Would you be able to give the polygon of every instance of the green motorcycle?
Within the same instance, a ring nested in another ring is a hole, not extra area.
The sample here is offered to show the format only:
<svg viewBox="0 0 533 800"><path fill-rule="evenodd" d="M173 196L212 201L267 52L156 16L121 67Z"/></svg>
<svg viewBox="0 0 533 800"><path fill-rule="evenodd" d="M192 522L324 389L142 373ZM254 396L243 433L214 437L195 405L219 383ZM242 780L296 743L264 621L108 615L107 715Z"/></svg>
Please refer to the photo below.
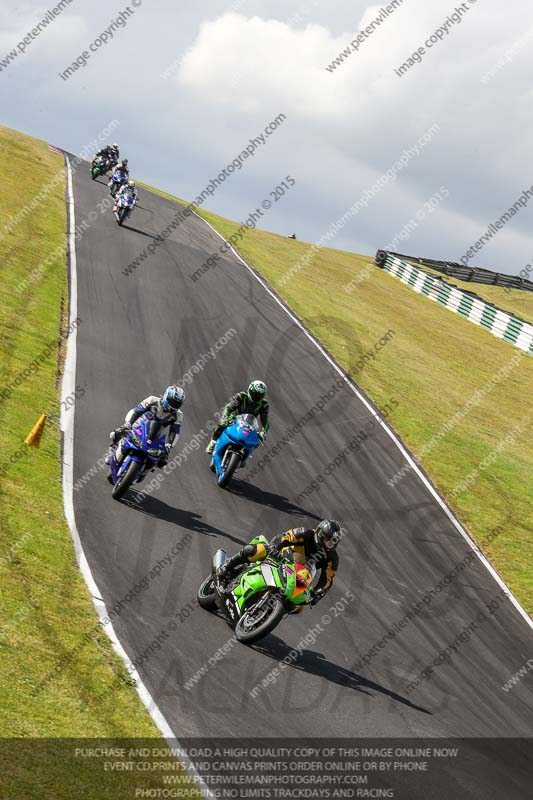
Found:
<svg viewBox="0 0 533 800"><path fill-rule="evenodd" d="M106 159L102 156L96 156L92 163L91 170L91 176L94 181L99 175L104 175L107 170L107 163Z"/></svg>
<svg viewBox="0 0 533 800"><path fill-rule="evenodd" d="M207 611L219 611L234 627L237 640L246 644L254 643L272 631L286 614L297 613L311 601L311 586L315 571L312 564L302 565L295 563L293 551L286 548L277 558L269 555L261 562L243 565L239 573L226 583L217 578L217 572L227 558L227 553L221 549L214 554L211 574L202 582L197 594L198 604ZM261 535L251 540L251 544L261 544L268 548L267 539Z"/></svg>

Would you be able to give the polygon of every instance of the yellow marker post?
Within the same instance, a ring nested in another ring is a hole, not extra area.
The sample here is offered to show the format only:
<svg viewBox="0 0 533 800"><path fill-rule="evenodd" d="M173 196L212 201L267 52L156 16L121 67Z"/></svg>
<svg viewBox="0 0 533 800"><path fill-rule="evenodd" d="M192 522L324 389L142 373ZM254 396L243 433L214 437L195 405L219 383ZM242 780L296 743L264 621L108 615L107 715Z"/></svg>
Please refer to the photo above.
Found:
<svg viewBox="0 0 533 800"><path fill-rule="evenodd" d="M41 415L38 421L32 429L24 441L25 444L31 446L35 447L39 447L40 442L47 418L47 415Z"/></svg>

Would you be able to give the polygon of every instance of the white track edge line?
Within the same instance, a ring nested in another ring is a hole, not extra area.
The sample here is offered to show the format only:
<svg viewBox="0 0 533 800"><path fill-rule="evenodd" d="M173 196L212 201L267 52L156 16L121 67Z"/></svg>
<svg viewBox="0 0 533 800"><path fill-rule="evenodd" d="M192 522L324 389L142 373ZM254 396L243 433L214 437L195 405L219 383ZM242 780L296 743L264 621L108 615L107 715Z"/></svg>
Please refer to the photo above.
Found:
<svg viewBox="0 0 533 800"><path fill-rule="evenodd" d="M298 318L292 313L271 288L240 255L230 242L223 237L210 223L193 210L193 213L207 225L226 243L237 258L278 304L292 320L305 334L336 371L342 377L358 398L378 421L405 458L409 465L418 476L428 491L444 511L450 521L476 554L530 628L533 630L533 620L526 611L470 535L455 516L445 501L420 469L410 454L397 437L393 429L389 427L364 396L346 376L341 369L323 348L318 340L309 332Z"/></svg>
<svg viewBox="0 0 533 800"><path fill-rule="evenodd" d="M67 340L64 374L62 381L61 394L62 400L71 395L74 399L74 404L69 407L61 405L60 426L63 436L62 469L62 482L64 511L74 545L78 566L87 586L100 621L109 617L102 595L95 581L84 551L76 524L73 500L73 467L74 445L75 388L77 341L77 329L75 326ZM77 265L75 231L75 215L71 164L65 153L67 169L67 202L69 214L68 227L68 266L70 278L69 309L69 326L77 317ZM181 749L178 739L136 669L132 669L130 673L134 680L137 693L156 726L170 746L178 745ZM115 651L123 660L126 665L130 665L130 660L117 635L111 622L101 626L109 638ZM189 759L180 758L188 772L196 777L195 786L208 798L214 797Z"/></svg>

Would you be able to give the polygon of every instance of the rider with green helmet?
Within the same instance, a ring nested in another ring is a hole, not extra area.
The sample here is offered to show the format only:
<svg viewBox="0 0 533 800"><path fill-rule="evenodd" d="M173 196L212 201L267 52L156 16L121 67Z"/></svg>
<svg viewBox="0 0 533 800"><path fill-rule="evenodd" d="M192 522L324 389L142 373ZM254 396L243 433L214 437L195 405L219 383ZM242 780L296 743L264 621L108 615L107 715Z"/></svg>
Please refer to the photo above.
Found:
<svg viewBox="0 0 533 800"><path fill-rule="evenodd" d="M254 380L250 384L247 390L239 392L232 397L223 409L218 427L213 431L212 438L205 451L210 454L213 452L216 442L224 430L238 415L247 414L251 414L259 418L262 426L260 437L264 441L269 425L268 417L269 413L269 405L266 399L267 386L262 380Z"/></svg>

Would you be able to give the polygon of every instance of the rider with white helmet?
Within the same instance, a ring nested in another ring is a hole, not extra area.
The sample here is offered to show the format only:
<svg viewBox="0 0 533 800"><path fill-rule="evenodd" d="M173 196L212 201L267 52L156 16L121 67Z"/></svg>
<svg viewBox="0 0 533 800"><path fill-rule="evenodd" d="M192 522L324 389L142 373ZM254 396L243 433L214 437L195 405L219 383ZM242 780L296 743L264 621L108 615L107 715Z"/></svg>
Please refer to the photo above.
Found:
<svg viewBox="0 0 533 800"><path fill-rule="evenodd" d="M180 433L183 416L181 409L185 396L183 389L174 385L170 385L161 396L149 396L142 401L129 411L125 418L125 424L110 433L111 447L110 451L106 457L107 464L116 446L115 458L119 464L122 460L124 454L122 450L121 442L124 436L141 416L146 416L152 420L159 421L165 427L169 429L166 445L166 454L159 459L158 466L162 467L166 465L170 451Z"/></svg>
<svg viewBox="0 0 533 800"><path fill-rule="evenodd" d="M138 197L138 191L134 180L128 180L127 183L123 184L120 189L116 196L116 202L113 208L114 213L118 207L118 203L121 197L127 195L133 199L133 207L135 207Z"/></svg>

